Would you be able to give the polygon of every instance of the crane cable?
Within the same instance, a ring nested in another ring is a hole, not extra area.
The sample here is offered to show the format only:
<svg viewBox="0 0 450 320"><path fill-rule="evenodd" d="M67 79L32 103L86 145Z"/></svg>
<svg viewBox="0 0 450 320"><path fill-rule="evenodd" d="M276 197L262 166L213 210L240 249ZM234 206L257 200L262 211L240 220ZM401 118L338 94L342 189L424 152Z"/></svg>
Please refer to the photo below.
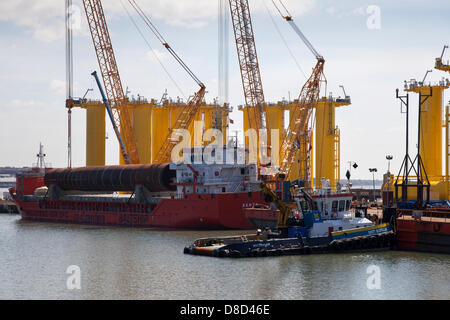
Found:
<svg viewBox="0 0 450 320"><path fill-rule="evenodd" d="M281 0L278 0L287 13L287 15L283 15L282 11L280 9L275 2L275 0L271 0L273 4L283 18L287 21L309 49L318 60L323 59L323 56L318 53L306 37L298 27L293 20L292 16L285 6Z"/></svg>
<svg viewBox="0 0 450 320"><path fill-rule="evenodd" d="M266 2L264 2L265 7L269 16L270 17L275 28L283 42L287 49L289 53L293 59L297 67L305 79L307 79L307 77L305 73L301 67L297 59L293 53L293 52L289 46L288 42L286 40L280 30L274 19L272 14L271 14Z"/></svg>
<svg viewBox="0 0 450 320"><path fill-rule="evenodd" d="M143 20L148 27L154 34L162 44L169 52L182 67L200 87L206 87L189 68L183 61L170 46L168 43L153 24L149 18L139 6L135 0L128 0L128 1L138 14Z"/></svg>
<svg viewBox="0 0 450 320"><path fill-rule="evenodd" d="M145 42L156 59L169 78L185 99L187 99L187 97L183 91L175 80L171 75L156 53L135 21L124 4L122 0L120 0L121 4L126 13L138 32L141 36L144 41Z"/></svg>

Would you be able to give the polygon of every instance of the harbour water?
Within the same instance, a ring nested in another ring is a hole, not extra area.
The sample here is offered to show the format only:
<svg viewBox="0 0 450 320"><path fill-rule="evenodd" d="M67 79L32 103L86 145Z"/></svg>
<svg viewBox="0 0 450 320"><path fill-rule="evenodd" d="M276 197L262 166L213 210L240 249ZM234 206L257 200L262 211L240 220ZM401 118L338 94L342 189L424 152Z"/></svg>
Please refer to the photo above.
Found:
<svg viewBox="0 0 450 320"><path fill-rule="evenodd" d="M394 251L370 253L359 253L239 259L222 259L184 255L183 248L197 238L225 234L242 234L242 231L177 231L100 227L39 223L22 221L18 215L0 215L0 299L221 299L432 299L450 299L450 255ZM66 272L69 266L79 266L81 289L68 289L67 280L71 275Z"/></svg>

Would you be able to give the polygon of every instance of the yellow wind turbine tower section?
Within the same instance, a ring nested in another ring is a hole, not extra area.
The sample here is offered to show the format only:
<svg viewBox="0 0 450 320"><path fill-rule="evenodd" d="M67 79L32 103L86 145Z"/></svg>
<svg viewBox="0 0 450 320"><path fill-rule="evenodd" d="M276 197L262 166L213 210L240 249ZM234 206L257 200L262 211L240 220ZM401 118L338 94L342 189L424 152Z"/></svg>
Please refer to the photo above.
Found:
<svg viewBox="0 0 450 320"><path fill-rule="evenodd" d="M222 141L225 145L228 126L228 120L229 114L232 110L226 106L222 107L212 104L208 104L204 103L199 109L188 129L191 137L191 146L205 146L209 141L203 141L203 135L207 130L215 128L221 130L223 137ZM154 106L152 114L152 136L150 140L152 151L152 161L154 157L166 141L164 141L167 135L173 127L177 118L183 110L183 105L168 100L161 106ZM216 128L217 122L219 127Z"/></svg>
<svg viewBox="0 0 450 320"><path fill-rule="evenodd" d="M421 144L421 148L420 152L428 178L431 180L442 180L442 149L443 99L443 91L449 87L445 81L441 81L439 84L431 86L424 86L414 80L412 80L405 91L408 92L413 92L424 95L429 95L432 87L432 96L423 104L421 112L421 129L420 134Z"/></svg>
<svg viewBox="0 0 450 320"><path fill-rule="evenodd" d="M140 164L151 164L151 145L149 141L151 141L152 133L152 112L154 105L155 101L151 100L149 103L146 99L140 98L138 99L131 99L128 103L129 113L131 117L132 126L136 140L136 143L139 156L139 160ZM119 153L119 162L121 165L125 165L125 162L123 158L121 153Z"/></svg>
<svg viewBox="0 0 450 320"><path fill-rule="evenodd" d="M105 116L106 114L106 109L103 103L99 101L93 101L85 99L80 99L73 106L87 110L86 111L86 166L105 166L105 158L106 120Z"/></svg>
<svg viewBox="0 0 450 320"><path fill-rule="evenodd" d="M150 164L152 159L151 160L152 152L151 144L152 130L152 114L154 107L155 100L154 102L153 99L150 103L146 103L132 102L129 104L131 109L132 119L132 124L135 134L137 147L138 147L139 158L141 164Z"/></svg>
<svg viewBox="0 0 450 320"><path fill-rule="evenodd" d="M426 86L423 82L418 82L414 79L405 84L405 91L417 93L423 95L429 95L432 93L431 97L424 103L421 110L420 136L420 152L426 173L431 185L431 200L447 200L448 196L448 192L443 174L442 158L443 142L442 136L443 120L443 94L444 90L448 89L450 84L448 80L441 80L438 84Z"/></svg>
<svg viewBox="0 0 450 320"><path fill-rule="evenodd" d="M445 200L450 200L450 104L446 107L445 118L445 124L444 122L445 130L445 156L446 154L445 163L445 181L446 187L445 185L446 195ZM438 58L436 58L435 69L442 71L449 72L450 74L450 64L448 60L446 63L442 60L446 49L448 49L447 44L443 49L441 56ZM440 192L443 193L445 192Z"/></svg>
<svg viewBox="0 0 450 320"><path fill-rule="evenodd" d="M268 125L271 130L278 130L279 137L278 146L281 146L283 136L285 131L284 124L286 105L284 102L279 101L277 104L271 104L269 102L266 106L267 121ZM249 119L250 109L247 107L239 106L238 110L243 112L243 125L244 135L250 128ZM248 150L249 146L249 137L245 135L245 146Z"/></svg>
<svg viewBox="0 0 450 320"><path fill-rule="evenodd" d="M137 100L132 99L128 105L138 148L140 163L144 164L148 164L152 163L153 157L160 149L163 144L168 132L173 126L182 109L182 103L176 103L167 99L164 105L158 105L157 101L153 99L150 102L145 99ZM82 104L75 104L74 107L79 107L86 110L86 166L105 166L106 112L105 105L100 101L83 99ZM195 117L188 130L191 136L191 146L200 145L204 132L213 128L219 129L223 135L223 144L226 144L229 115L232 111L231 107L225 106L221 107L215 104L208 104L204 103L200 108ZM197 128L197 132L195 135L194 124L194 120L201 123ZM123 165L126 163L119 152L119 163ZM196 136L198 141L193 141ZM203 141L203 146L207 143Z"/></svg>
<svg viewBox="0 0 450 320"><path fill-rule="evenodd" d="M281 148L283 142L283 138L286 134L285 123L285 115L286 111L290 114L291 109L298 107L298 100L294 100L293 102L281 101L277 102L276 104L268 103L266 107L267 119L269 126L272 130L278 130L279 137L278 142L278 147ZM311 134L310 139L311 140L304 143L300 142L299 145L299 150L295 156L295 159L289 173L288 180L293 181L298 180L300 176L300 164L304 163L301 158L301 155L307 153L301 152L303 148L310 149L310 145L313 141L313 138ZM248 108L242 107L242 106L238 109L243 112L243 128L245 133L250 128L248 119L249 115ZM313 168L313 153L309 151L307 160L312 171ZM249 141L247 136L245 139L245 145L247 149L249 146ZM272 144L274 147L274 140L272 140ZM313 178L311 175L311 183Z"/></svg>
<svg viewBox="0 0 450 320"><path fill-rule="evenodd" d="M316 103L315 136L315 148L316 156L315 167L316 189L321 188L322 186L322 178L330 181L330 186L334 189L336 185L336 181L340 180L340 132L338 127L336 126L335 115L336 108L345 106L349 106L351 103L349 96L344 99L337 98L336 99L331 96L327 98L324 97Z"/></svg>
<svg viewBox="0 0 450 320"><path fill-rule="evenodd" d="M86 166L105 166L105 141L106 137L105 122L105 108L103 104L95 104L93 105L87 105L86 108Z"/></svg>

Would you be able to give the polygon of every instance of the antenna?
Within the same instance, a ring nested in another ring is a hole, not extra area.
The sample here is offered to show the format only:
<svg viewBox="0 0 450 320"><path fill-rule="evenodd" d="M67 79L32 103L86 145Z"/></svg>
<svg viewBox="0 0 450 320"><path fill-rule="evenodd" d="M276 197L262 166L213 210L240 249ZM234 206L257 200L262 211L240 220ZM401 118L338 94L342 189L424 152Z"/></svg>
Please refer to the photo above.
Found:
<svg viewBox="0 0 450 320"><path fill-rule="evenodd" d="M89 92L94 90L92 89L87 89L87 90L82 99L83 100L84 100L88 93Z"/></svg>
<svg viewBox="0 0 450 320"><path fill-rule="evenodd" d="M46 155L43 151L43 147L42 143L40 143L39 152L37 155L38 160L37 161L37 167L41 169L45 168L46 166L45 160L44 159Z"/></svg>
<svg viewBox="0 0 450 320"><path fill-rule="evenodd" d="M344 93L344 98L347 98L347 93L346 95L345 89L343 85L338 86L341 88L342 88L342 89Z"/></svg>
<svg viewBox="0 0 450 320"><path fill-rule="evenodd" d="M72 166L72 138L71 117L72 109L74 105L73 96L73 41L71 21L72 16L71 12L72 8L72 0L66 0L65 5L65 10L66 44L66 107L68 110L68 167L71 168Z"/></svg>

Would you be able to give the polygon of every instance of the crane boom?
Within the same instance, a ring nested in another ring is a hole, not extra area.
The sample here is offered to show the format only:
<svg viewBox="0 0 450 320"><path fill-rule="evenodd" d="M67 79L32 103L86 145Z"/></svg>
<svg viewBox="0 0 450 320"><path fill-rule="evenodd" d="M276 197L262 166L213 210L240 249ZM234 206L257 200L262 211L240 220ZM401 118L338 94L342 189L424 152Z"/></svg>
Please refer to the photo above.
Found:
<svg viewBox="0 0 450 320"><path fill-rule="evenodd" d="M311 170L308 159L308 155L311 149L306 146L310 143L309 121L313 112L315 103L318 101L320 92L320 84L323 74L325 60L315 49L309 41L304 35L295 23L291 15L283 3L279 0L280 3L287 13L285 16L276 4L274 0L271 0L282 17L286 20L317 59L317 63L313 70L312 74L301 90L298 101L298 105L291 112L290 117L290 121L286 136L284 137L280 153L281 164L280 171L288 176L290 170L300 149L300 178L305 181L305 186L309 187L308 183L310 182ZM298 148L295 147L297 144Z"/></svg>
<svg viewBox="0 0 450 320"><path fill-rule="evenodd" d="M288 175L291 167L294 163L298 148L301 152L300 177L307 183L310 179L310 169L307 160L307 155L310 151L306 146L309 141L309 126L308 128L309 121L313 112L315 102L318 100L320 91L320 83L322 76L325 61L322 59L317 62L312 74L304 86L303 86L297 106L291 110L290 119L290 123L288 129L288 133L283 142L281 147L280 158L282 162L280 169L281 173ZM295 146L300 144L304 146L297 148Z"/></svg>
<svg viewBox="0 0 450 320"><path fill-rule="evenodd" d="M229 0L231 14L241 72L242 81L246 105L249 109L249 127L257 130L262 129L269 130L266 115L265 101L258 60L248 0Z"/></svg>
<svg viewBox="0 0 450 320"><path fill-rule="evenodd" d="M110 103L113 114L113 123L115 127L119 128L124 143L120 145L122 155L127 164L139 164L139 158L136 140L132 125L131 116L127 104L127 100L125 96L116 61L102 5L101 0L83 0L84 6L89 27L97 57L104 84L106 96ZM116 136L120 142L120 136Z"/></svg>
<svg viewBox="0 0 450 320"><path fill-rule="evenodd" d="M178 130L183 129L187 130L195 117L201 106L206 92L206 87L178 55L168 43L161 34L145 13L140 7L135 0L127 0L135 10L147 26L154 34L161 43L181 66L192 79L199 85L200 89L188 103L184 106L182 108L172 128L169 128L169 132L165 140L166 144L163 144L153 160L153 163L163 163L170 162L172 151L178 142L177 138L172 138L172 133Z"/></svg>
<svg viewBox="0 0 450 320"><path fill-rule="evenodd" d="M275 0L271 0L277 10L280 14L290 25L293 29L298 35L308 48L318 60L322 58L323 60L323 58L317 51L303 33L295 23L290 13L282 2L281 0L279 0L279 1L281 5L284 9L286 13L286 15L284 15L276 3Z"/></svg>
<svg viewBox="0 0 450 320"><path fill-rule="evenodd" d="M114 121L114 117L113 112L109 104L109 102L106 96L102 87L96 71L90 74L93 76L96 82L102 97L103 102L105 105L108 115L110 118L112 122L113 128L117 137L118 138L121 149L125 149L124 143L120 133L119 129ZM128 154L124 154L124 159L126 163L129 163L130 161Z"/></svg>

